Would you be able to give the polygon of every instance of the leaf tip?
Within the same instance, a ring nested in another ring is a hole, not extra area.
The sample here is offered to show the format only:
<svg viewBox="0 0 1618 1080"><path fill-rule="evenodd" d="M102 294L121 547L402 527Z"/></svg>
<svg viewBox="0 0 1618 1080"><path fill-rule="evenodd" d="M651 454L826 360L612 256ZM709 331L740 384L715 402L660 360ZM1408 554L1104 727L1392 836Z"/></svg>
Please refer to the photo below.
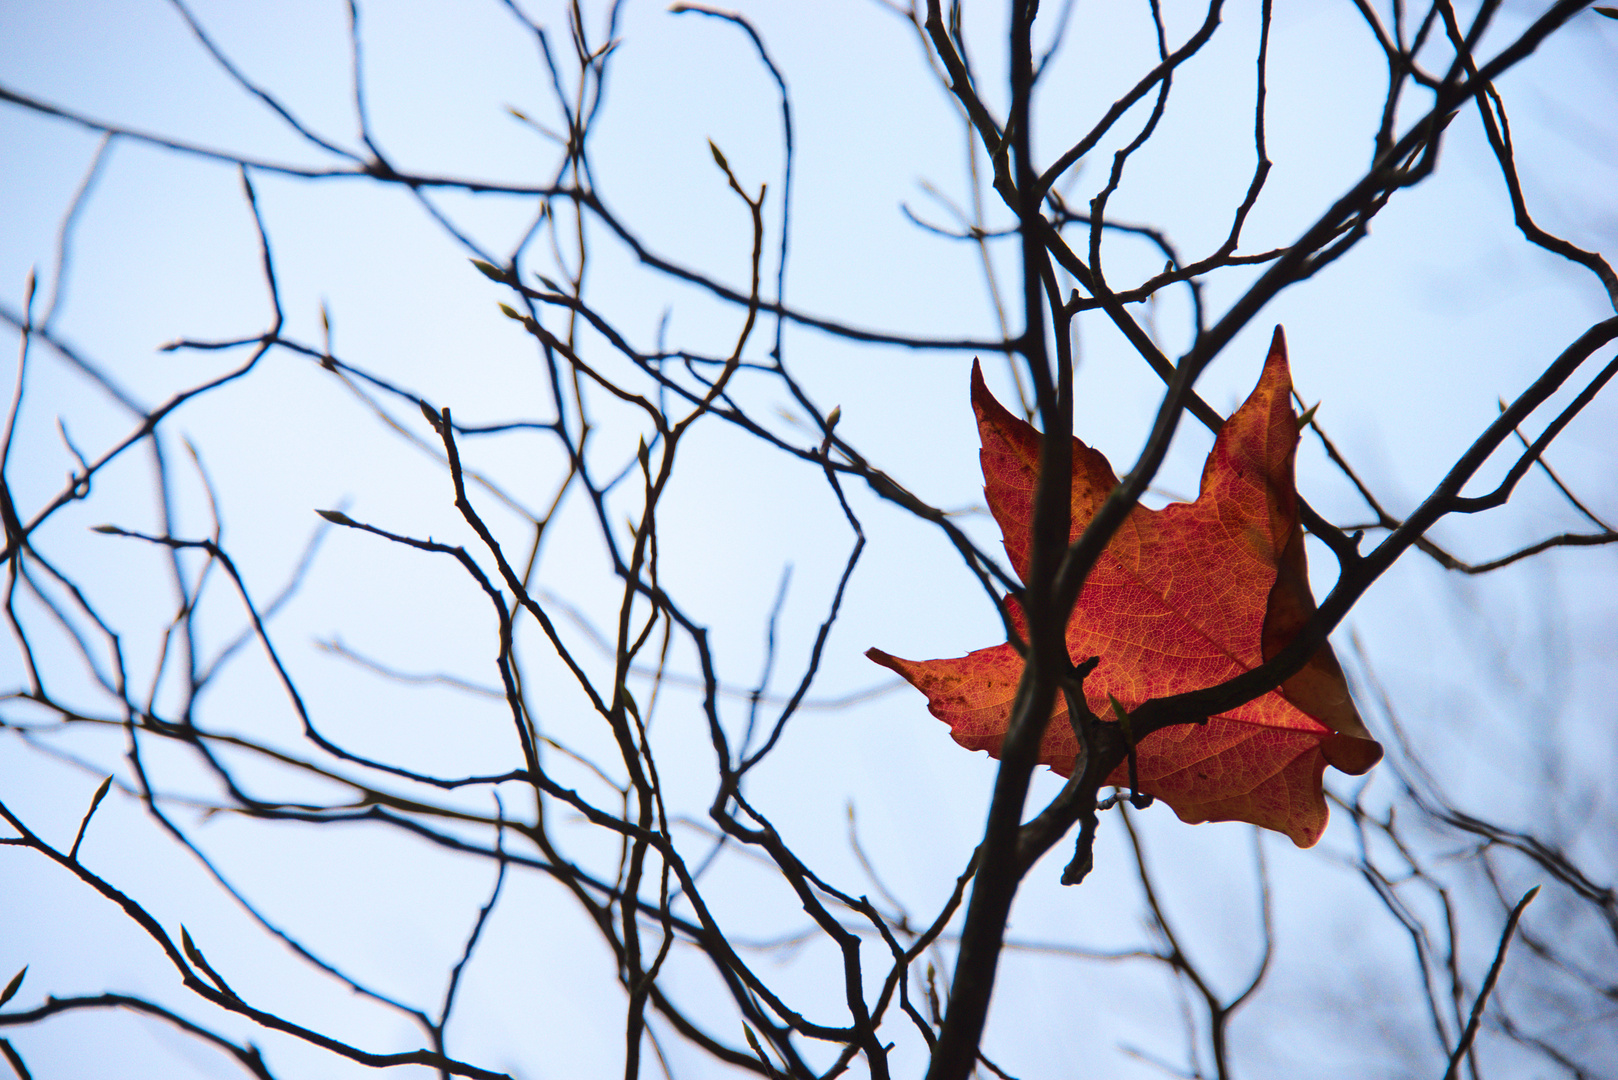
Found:
<svg viewBox="0 0 1618 1080"><path fill-rule="evenodd" d="M981 427L986 420L998 428L1006 427L1006 422L1015 420L988 388L982 372L980 361L974 357L970 382L970 396L974 411Z"/></svg>
<svg viewBox="0 0 1618 1080"><path fill-rule="evenodd" d="M1320 747L1327 764L1348 775L1363 775L1380 762L1384 755L1384 750L1380 743L1370 738L1347 733L1334 732L1321 741Z"/></svg>

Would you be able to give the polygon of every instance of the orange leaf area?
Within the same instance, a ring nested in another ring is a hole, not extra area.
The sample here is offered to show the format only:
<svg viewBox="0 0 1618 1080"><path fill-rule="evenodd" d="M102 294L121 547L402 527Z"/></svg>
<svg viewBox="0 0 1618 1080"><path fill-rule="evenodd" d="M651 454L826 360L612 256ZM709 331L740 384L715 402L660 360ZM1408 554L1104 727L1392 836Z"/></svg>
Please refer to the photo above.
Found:
<svg viewBox="0 0 1618 1080"><path fill-rule="evenodd" d="M1101 658L1083 685L1090 710L1111 721L1110 696L1131 711L1148 700L1214 686L1257 666L1284 647L1314 612L1292 470L1298 437L1284 338L1278 327L1258 386L1221 428L1203 470L1199 498L1154 510L1137 506L1117 532L1085 583L1067 628L1068 653L1075 663ZM1187 823L1238 819L1284 833L1304 848L1317 842L1329 818L1321 783L1326 765L1357 775L1370 769L1383 755L1355 708L1329 643L1278 689L1202 724L1171 727L1149 735L1136 747L1139 790L1163 800ZM872 648L866 655L902 675L927 696L929 709L964 747L998 755L1025 662L1005 642L958 659L906 661ZM1040 432L1011 414L989 393L975 364L971 397L978 420L986 497L1013 567L1026 582L1029 568L1033 498L1038 478ZM1076 539L1118 481L1104 456L1074 439L1071 539ZM1080 748L1063 704L1058 704L1040 747L1040 761L1069 776ZM1120 765L1106 783L1127 787L1127 768ZM1022 614L1008 599L1015 624Z"/></svg>

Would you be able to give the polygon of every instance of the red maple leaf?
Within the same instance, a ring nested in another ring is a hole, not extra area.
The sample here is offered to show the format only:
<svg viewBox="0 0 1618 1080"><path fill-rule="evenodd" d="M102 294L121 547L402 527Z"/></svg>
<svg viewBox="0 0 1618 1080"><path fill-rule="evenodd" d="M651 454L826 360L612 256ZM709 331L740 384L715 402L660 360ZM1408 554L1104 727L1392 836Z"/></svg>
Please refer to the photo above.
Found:
<svg viewBox="0 0 1618 1080"><path fill-rule="evenodd" d="M1072 661L1101 658L1083 686L1090 709L1105 720L1113 717L1111 698L1130 711L1148 700L1214 686L1255 667L1284 647L1316 609L1308 581L1292 466L1300 428L1290 404L1291 385L1283 335L1278 327L1260 381L1245 403L1223 424L1206 462L1196 502L1133 510L1097 562L1077 600L1065 637ZM1150 734L1137 745L1138 790L1164 800L1186 823L1239 819L1284 833L1304 848L1318 841L1328 818L1321 780L1327 764L1354 775L1367 771L1383 754L1358 715L1329 643L1279 689L1201 724L1170 727ZM1025 661L1008 642L955 659L905 661L873 648L866 655L902 675L927 696L930 710L963 746L997 755ZM986 496L1013 567L1026 582L1029 569L1033 496L1038 478L1040 433L996 402L974 364L971 395L979 425ZM1074 439L1071 538L1076 539L1118 481L1104 456ZM1079 748L1064 704L1058 704L1040 747L1040 761L1069 776ZM1127 769L1120 765L1106 783L1127 787ZM1020 631L1021 611L1010 599L1006 602Z"/></svg>

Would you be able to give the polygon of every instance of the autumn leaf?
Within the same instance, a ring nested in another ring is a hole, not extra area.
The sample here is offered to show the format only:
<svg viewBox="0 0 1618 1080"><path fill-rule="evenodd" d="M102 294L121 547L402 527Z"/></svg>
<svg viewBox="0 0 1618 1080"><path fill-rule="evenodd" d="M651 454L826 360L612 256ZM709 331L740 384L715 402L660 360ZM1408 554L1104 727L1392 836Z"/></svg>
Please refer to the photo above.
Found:
<svg viewBox="0 0 1618 1080"><path fill-rule="evenodd" d="M1204 467L1198 499L1154 510L1138 506L1124 522L1086 580L1065 635L1072 661L1101 658L1083 686L1090 711L1111 722L1113 699L1130 711L1151 699L1211 687L1258 666L1285 646L1314 612L1292 468L1300 428L1290 403L1291 385L1283 334L1278 327L1258 386L1221 428ZM1278 689L1202 724L1171 727L1149 734L1137 746L1138 790L1164 800L1186 823L1238 819L1284 833L1304 848L1317 842L1329 817L1321 785L1326 764L1353 775L1368 771L1383 755L1355 708L1329 643ZM1024 660L1005 642L958 659L906 661L873 648L866 655L902 675L927 696L929 708L963 747L999 754ZM1014 570L1027 581L1040 434L995 401L974 364L971 396L978 419L986 496ZM1071 538L1076 539L1118 481L1105 457L1074 439ZM1069 776L1079 749L1063 703L1057 706L1040 748L1040 761ZM1120 765L1106 783L1127 787L1127 769ZM1022 611L1008 598L1008 613L1020 628Z"/></svg>

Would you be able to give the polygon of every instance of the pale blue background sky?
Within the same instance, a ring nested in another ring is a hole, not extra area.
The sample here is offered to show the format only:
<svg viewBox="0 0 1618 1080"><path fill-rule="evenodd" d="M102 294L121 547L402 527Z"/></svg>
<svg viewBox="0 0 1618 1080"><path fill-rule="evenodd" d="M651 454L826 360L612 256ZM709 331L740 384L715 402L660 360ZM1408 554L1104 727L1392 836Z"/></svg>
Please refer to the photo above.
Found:
<svg viewBox="0 0 1618 1080"><path fill-rule="evenodd" d="M1272 305L1211 369L1199 388L1223 412L1251 388L1273 324L1286 324L1298 390L1396 513L1412 507L1508 398L1605 309L1592 278L1520 242L1474 113L1453 124L1438 178L1396 199L1355 252ZM1414 556L1380 583L1344 629L1356 633L1413 735L1460 801L1518 824L1572 814L1559 836L1596 876L1613 877L1614 553L1564 552L1482 582L1445 577ZM965 204L965 148L954 112L907 25L874 2L744 3L792 88L798 142L787 300L802 310L916 335L997 337L975 251L918 231L900 211L948 221L921 181ZM406 194L341 179L310 184L257 174L291 337L318 344L320 302L330 306L337 355L481 422L550 416L530 341L494 307L504 297ZM119 140L83 208L54 328L148 405L222 370L238 356L153 351L167 340L248 337L269 320L252 224L233 168ZM325 506L397 531L467 543L441 472L310 362L276 352L247 380L185 409L166 426L186 536L206 533L208 517L178 436L196 443L221 496L226 542L258 596L285 581ZM631 0L592 155L605 202L657 252L745 286L747 217L708 156L712 138L748 187L768 181L773 244L782 160L774 88L735 27ZM440 691L400 691L314 647L332 637L403 668L494 682L488 609L453 569L355 534L336 534L273 631L329 735L447 773L513 766L509 724L493 704ZM906 690L852 708L804 713L753 791L807 859L855 892L868 891L845 841L847 804L885 881L923 919L937 908L978 836L993 763L958 749ZM794 569L781 627L781 688L795 681L851 541L828 490L803 464L713 424L698 427L662 525L666 584L711 632L723 679L742 687L758 676L766 619L784 564ZM221 819L193 831L273 916L361 975L423 1005L435 1001L492 873L373 832L257 827ZM1352 849L1341 820L1314 853L1264 839L1277 884L1281 958L1268 991L1232 1031L1255 1072L1340 1061L1345 1077L1435 1052L1411 1014L1405 940L1333 853ZM364 4L369 102L377 140L401 169L535 183L549 179L553 148L506 114L512 105L549 124L553 98L531 39L497 2ZM327 162L218 72L167 4L0 2L0 83L115 123L274 161ZM529 1077L612 1074L618 1069L620 993L592 931L549 883L515 880L492 922L449 1045L461 1057ZM1380 100L1381 58L1348 5L1277 4L1268 133L1274 172L1245 234L1244 251L1287 243L1364 169ZM971 354L861 347L790 327L785 358L821 409L842 406L841 434L925 500L963 511L982 501L966 380ZM1250 172L1254 5L1233 5L1207 54L1182 72L1159 138L1136 158L1110 212L1165 227L1189 256L1216 245ZM1587 15L1503 85L1535 214L1552 231L1613 256L1615 25ZM1022 955L1007 962L987 1047L1014 1075L1159 1076L1117 1048L1130 1043L1181 1061L1173 989L1153 971ZM183 921L244 994L331 1026L368 1048L416 1045L406 1026L299 969L229 906L118 792L98 814L85 857L175 928ZM993 642L998 620L942 536L850 488L871 538L814 693L830 699L885 681L861 654L871 644L911 658L952 655ZM156 953L104 904L31 855L7 850L0 873L0 976L33 964L18 1005L103 987L184 1000ZM130 456L42 532L40 543L95 594L145 687L174 601L157 555L85 527L155 528L145 457ZM192 9L239 67L329 139L354 144L344 5L324 1ZM50 298L60 220L97 148L94 134L7 105L0 123L0 302L17 312L30 266ZM1186 828L1161 806L1144 815L1175 911L1225 987L1238 985L1255 952L1250 830L1232 824ZM1048 159L1083 131L1151 60L1146 5L1081 5L1042 96L1035 150ZM36 349L8 476L27 514L54 494L71 464L56 421L92 456L128 432L130 418L42 348ZM1056 856L1032 876L1012 928L1022 938L1124 950L1144 940L1121 832L1109 822L1084 889L1060 889ZM152 1023L83 1014L10 1035L40 1076L83 1075L118 1045L123 1076L232 1075L224 1059ZM643 348L667 311L669 341L717 353L735 336L738 313L642 270L597 230L590 274L603 309ZM1160 385L1103 319L1082 321L1077 432L1125 470L1140 446ZM93 768L52 760L9 736L0 741L0 792L53 839L68 840L102 771L120 768L118 740L56 739ZM583 500L571 500L547 541L542 582L606 625L616 601ZM1581 522L1535 477L1511 507L1435 534L1478 561ZM1618 514L1611 399L1596 404L1558 441L1550 460L1598 513ZM213 727L296 735L280 693L250 649L202 705ZM690 698L671 695L659 733L678 804L701 816L711 754ZM467 450L531 507L543 506L563 464L552 441L515 434ZM739 933L770 936L802 925L780 888L740 862L719 867ZM503 256L532 217L532 201L446 194L433 201L488 250ZM780 977L811 1013L840 1017L831 952L812 948ZM1350 489L1306 439L1299 487L1330 518L1364 520ZM608 747L535 649L530 677L556 685L551 724L584 749ZM998 5L968 8L986 97L1003 100ZM1189 495L1212 437L1187 424L1160 486ZM752 379L736 391L781 433L806 443L777 385ZM603 403L597 469L628 460L641 429ZM291 1043L266 1039L279 1075L349 1075ZM1160 268L1157 253L1124 239L1106 249L1115 282ZM1171 355L1186 346L1184 300L1170 293L1152 317ZM240 625L222 591L202 625L223 641ZM1547 762L1541 732L1567 729L1576 755ZM21 656L0 645L0 687L24 686ZM1182 40L1202 13L1169 3L1170 39ZM57 687L71 699L84 675L54 651ZM1486 904L1469 913L1480 950L1498 926ZM1086 202L1111 155L1081 173L1072 199ZM1243 284L1239 274L1206 294L1215 316ZM519 521L485 502L504 538L521 548ZM566 50L560 7L531 8ZM1500 17L1503 36L1538 9L1518 2ZM997 542L986 516L961 519L986 547ZM706 1071L679 1047L676 1076ZM195 778L175 760L171 791ZM997 265L1015 295L1009 247ZM709 985L692 964L688 999Z"/></svg>

